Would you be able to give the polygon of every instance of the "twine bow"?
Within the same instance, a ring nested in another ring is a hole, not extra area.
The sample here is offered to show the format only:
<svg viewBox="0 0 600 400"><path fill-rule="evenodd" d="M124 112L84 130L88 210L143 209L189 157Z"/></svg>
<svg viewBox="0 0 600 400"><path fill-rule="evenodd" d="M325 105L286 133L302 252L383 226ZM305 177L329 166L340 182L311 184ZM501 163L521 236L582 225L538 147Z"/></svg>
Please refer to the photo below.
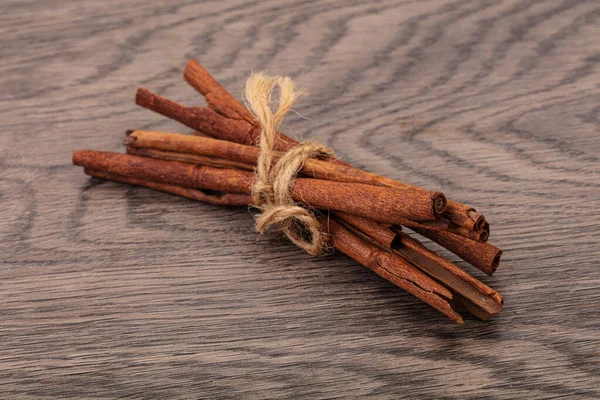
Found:
<svg viewBox="0 0 600 400"><path fill-rule="evenodd" d="M278 225L282 232L296 245L312 255L321 255L325 250L325 241L323 240L319 222L311 212L295 203L291 195L290 190L297 174L306 159L325 155L334 156L333 150L318 143L307 141L299 144L282 155L278 162L273 166L275 154L274 146L278 138L277 133L285 116L299 97L306 93L296 91L295 84L291 78L258 74L252 74L246 83L245 92L245 99L249 107L261 126L260 145L261 152L257 164L252 191L253 204L262 212L257 216L255 228L261 233L272 225ZM276 111L271 108L273 93L279 87L279 97Z"/></svg>

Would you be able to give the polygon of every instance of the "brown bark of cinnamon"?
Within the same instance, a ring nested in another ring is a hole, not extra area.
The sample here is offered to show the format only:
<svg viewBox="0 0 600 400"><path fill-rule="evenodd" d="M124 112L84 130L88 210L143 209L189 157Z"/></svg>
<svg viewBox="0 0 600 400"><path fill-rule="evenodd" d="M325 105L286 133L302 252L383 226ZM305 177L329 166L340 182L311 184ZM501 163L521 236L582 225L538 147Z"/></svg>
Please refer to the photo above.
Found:
<svg viewBox="0 0 600 400"><path fill-rule="evenodd" d="M442 282L447 286L484 311L488 316L497 314L503 308L503 299L501 295L454 264L423 246L419 241L410 237L404 233L399 232L392 245L393 249L417 266L429 275Z"/></svg>
<svg viewBox="0 0 600 400"><path fill-rule="evenodd" d="M490 276L495 272L499 264L502 250L490 243L482 243L455 235L445 231L435 231L418 228L411 228L420 234L438 243L472 265Z"/></svg>
<svg viewBox="0 0 600 400"><path fill-rule="evenodd" d="M207 134L215 138L236 142L243 131L249 134L251 130L255 130L257 128L242 120L229 118L218 113L211 108L195 107L187 107L164 97L155 94L144 88L139 88L136 93L136 104L177 121L193 129Z"/></svg>
<svg viewBox="0 0 600 400"><path fill-rule="evenodd" d="M236 168L250 171L254 171L254 166L217 157L196 155L187 153L182 153L130 146L126 146L126 150L127 154L135 155L143 157L149 157L163 160L176 161L194 164L200 164L220 168Z"/></svg>
<svg viewBox="0 0 600 400"><path fill-rule="evenodd" d="M339 210L384 222L400 223L410 216L425 220L434 219L430 197L425 194L417 194L394 188L377 187L378 192L368 185L336 182L307 178L297 178L291 189L293 199L319 209ZM254 175L250 172L234 169L226 169L148 158L116 153L84 150L73 153L73 163L96 170L103 170L123 176L131 175L133 171L144 173L148 180L194 188L216 190L234 193L250 193Z"/></svg>
<svg viewBox="0 0 600 400"><path fill-rule="evenodd" d="M348 229L351 229L360 234L364 234L363 238L372 239L371 244L378 246L386 250L391 250L392 244L396 238L396 234L392 229L392 225L387 223L383 223L362 217L338 211L339 212L334 212L334 216Z"/></svg>
<svg viewBox="0 0 600 400"><path fill-rule="evenodd" d="M188 153L203 156L212 156L226 159L246 164L256 165L260 152L259 148L221 140L171 133L138 130L131 132L124 142L127 146L167 151L179 153ZM367 173L350 166L328 162L316 159L307 159L302 168L301 173L306 176L339 182L370 184L377 181L377 175ZM440 214L445 210L446 201L445 196L439 192L430 192L418 187L407 187L398 189L412 193L419 193L430 196L432 208L435 216ZM278 161L283 153L275 152L274 162ZM371 181L366 180L367 176L371 176Z"/></svg>
<svg viewBox="0 0 600 400"><path fill-rule="evenodd" d="M376 223L357 216L336 212L335 214L358 230L357 234L362 233L375 241L382 248L396 252L427 274L437 280L456 293L460 294L468 304L464 304L468 311L473 311L474 315L482 319L486 319L490 316L497 314L503 308L503 299L500 294L463 270L458 266L428 249L417 240L398 230L390 230L388 225Z"/></svg>
<svg viewBox="0 0 600 400"><path fill-rule="evenodd" d="M448 206L443 216L458 226L466 229L478 231L482 229L485 222L485 219L483 215L477 213L475 209L452 200L448 200Z"/></svg>
<svg viewBox="0 0 600 400"><path fill-rule="evenodd" d="M242 119L252 123L254 118L247 108L228 92L195 60L191 59L187 64L184 73L184 79L193 87L204 96L213 109L219 113L233 119Z"/></svg>
<svg viewBox="0 0 600 400"><path fill-rule="evenodd" d="M480 230L474 230L465 228L452 223L447 226L446 231L455 235L461 236L475 241L482 242L482 243L487 242L489 236L489 232L482 229Z"/></svg>
<svg viewBox="0 0 600 400"><path fill-rule="evenodd" d="M190 199L221 206L248 206L251 202L251 196L246 194L218 192L211 193L200 190L169 184L156 182L133 176L124 176L111 173L106 171L84 168L84 174L101 179L150 188L155 190L173 194Z"/></svg>
<svg viewBox="0 0 600 400"><path fill-rule="evenodd" d="M485 221L480 231L479 230L480 237L480 241L483 242L487 242L488 238L489 240L490 230L490 226L488 222L486 221Z"/></svg>

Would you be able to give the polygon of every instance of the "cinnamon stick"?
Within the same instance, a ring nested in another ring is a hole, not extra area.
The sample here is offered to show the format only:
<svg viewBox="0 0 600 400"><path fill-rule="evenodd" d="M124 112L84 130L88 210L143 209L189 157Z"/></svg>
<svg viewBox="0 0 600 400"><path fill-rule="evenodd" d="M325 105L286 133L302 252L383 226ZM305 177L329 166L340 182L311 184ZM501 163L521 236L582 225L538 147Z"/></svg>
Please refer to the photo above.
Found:
<svg viewBox="0 0 600 400"><path fill-rule="evenodd" d="M131 132L124 142L127 146L167 151L179 153L188 153L203 156L217 157L255 166L260 155L260 148L234 143L227 141L180 134L140 130ZM336 164L316 159L307 159L301 171L305 176L341 182L370 184L377 181L377 175L365 172L344 164ZM418 187L404 187L400 190L423 194L431 197L432 209L435 217L445 211L446 197L440 192L430 192ZM276 151L274 158L274 162L278 161L283 154ZM365 175L371 176L371 180L366 179Z"/></svg>
<svg viewBox="0 0 600 400"><path fill-rule="evenodd" d="M400 224L409 216L424 220L435 219L431 203L431 199L429 195L395 188L377 187L361 184L336 182L307 178L297 178L291 189L293 200L305 203L317 209L327 209L343 211L380 221ZM216 190L234 193L250 193L254 177L251 172L234 169L224 169L178 162L161 160L117 153L82 150L74 153L73 158L74 164L97 170L103 170L123 176L132 175L132 170L143 174L149 180L193 188Z"/></svg>
<svg viewBox="0 0 600 400"><path fill-rule="evenodd" d="M229 118L237 119L241 119L251 123L254 123L254 117L243 104L242 104L216 81L195 59L191 59L187 64L184 73L184 79L193 87L204 96L213 109L219 113Z"/></svg>
<svg viewBox="0 0 600 400"><path fill-rule="evenodd" d="M442 282L469 301L483 310L488 316L497 314L502 309L503 303L503 299L501 295L454 264L437 254L428 249L417 240L403 233L399 231L392 245L393 250L402 255L429 275Z"/></svg>
<svg viewBox="0 0 600 400"><path fill-rule="evenodd" d="M194 164L200 164L220 168L236 168L251 171L255 170L253 165L243 163L217 157L197 155L188 153L181 153L169 151L155 150L155 149L130 146L126 146L126 150L127 154L135 155L145 157L149 157L164 160L176 161Z"/></svg>
<svg viewBox="0 0 600 400"><path fill-rule="evenodd" d="M483 215L477 213L475 209L452 200L448 200L448 206L443 216L458 226L466 229L478 231L482 229L485 222L485 219Z"/></svg>
<svg viewBox="0 0 600 400"><path fill-rule="evenodd" d="M439 231L427 230L419 228L411 228L420 234L438 243L488 275L492 275L496 270L499 264L502 252L499 248L489 243L482 243L455 235L445 231Z"/></svg>
<svg viewBox="0 0 600 400"><path fill-rule="evenodd" d="M488 222L486 221L485 221L480 231L479 230L480 236L480 241L483 242L487 242L488 238L489 240L490 230L490 226Z"/></svg>
<svg viewBox="0 0 600 400"><path fill-rule="evenodd" d="M98 170L83 168L86 175L101 179L150 188L155 190L173 194L193 200L209 203L214 205L227 206L246 206L251 204L251 196L246 194L218 192L211 192L164 183L155 182L147 179L139 178L132 176L124 176L108 172L104 170Z"/></svg>
<svg viewBox="0 0 600 400"><path fill-rule="evenodd" d="M237 140L242 132L249 134L251 130L258 129L245 121L226 117L209 108L197 107L187 107L164 97L155 94L144 88L139 88L136 93L136 104L177 121L193 129L207 134L212 137L239 143Z"/></svg>
<svg viewBox="0 0 600 400"><path fill-rule="evenodd" d="M377 246L385 250L391 250L394 241L396 237L396 233L392 229L392 225L387 223L378 222L370 219L342 212L337 211L332 214L347 228L351 230L373 245Z"/></svg>
<svg viewBox="0 0 600 400"><path fill-rule="evenodd" d="M461 236L475 241L482 242L486 242L489 236L489 232L482 229L480 230L476 230L468 229L462 226L459 226L453 223L447 225L446 231L455 235Z"/></svg>

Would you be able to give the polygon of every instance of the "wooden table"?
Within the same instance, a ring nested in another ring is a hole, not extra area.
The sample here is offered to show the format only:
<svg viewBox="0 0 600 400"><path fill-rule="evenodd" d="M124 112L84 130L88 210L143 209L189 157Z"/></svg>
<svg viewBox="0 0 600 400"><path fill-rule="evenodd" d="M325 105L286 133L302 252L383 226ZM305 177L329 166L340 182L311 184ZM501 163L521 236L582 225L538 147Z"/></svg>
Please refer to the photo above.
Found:
<svg viewBox="0 0 600 400"><path fill-rule="evenodd" d="M138 1L4 1L0 7L0 292L0 397L24 399L59 398L345 398L362 395L378 398L600 398L600 235L600 46L600 9L595 1ZM291 76L311 94L288 120L286 132L332 145L343 159L371 171L445 193L482 211L493 225L492 241L506 251L495 277L485 277L446 252L442 252L506 296L504 311L488 323L470 319L456 327L437 312L341 254L312 259L275 234L256 236L248 210L219 208L136 187L90 180L70 162L72 150L86 148L120 151L126 128L189 132L187 128L133 105L134 90L141 85L188 105L204 102L181 78L183 65L195 56L234 94L240 94L249 71L266 69Z"/></svg>

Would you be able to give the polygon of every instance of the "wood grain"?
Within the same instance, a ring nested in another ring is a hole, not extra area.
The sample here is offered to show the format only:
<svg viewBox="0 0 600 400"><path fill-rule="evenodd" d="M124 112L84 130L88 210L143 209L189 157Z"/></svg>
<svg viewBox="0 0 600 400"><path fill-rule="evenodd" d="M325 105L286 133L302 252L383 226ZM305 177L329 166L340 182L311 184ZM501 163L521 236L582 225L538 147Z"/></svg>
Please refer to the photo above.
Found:
<svg viewBox="0 0 600 400"><path fill-rule="evenodd" d="M600 45L600 5L594 1L222 1L4 1L0 5L0 308L0 397L26 399L59 398L343 398L364 395L375 398L600 398L600 268L600 162ZM197 57L233 94L240 94L249 71L267 69L294 77L311 95L297 107L301 114L290 117L287 132L331 145L342 158L367 170L438 191L476 207L493 223L492 241L504 249L504 262L493 279L467 268L506 297L504 312L486 324L470 318L463 327L455 326L423 304L341 255L310 259L277 235L255 236L248 210L209 206L141 188L90 180L69 162L73 150L83 148L119 151L125 128L189 132L177 124L134 106L135 87L144 86L185 104L202 104L200 97L180 79L183 66L190 57Z"/></svg>

